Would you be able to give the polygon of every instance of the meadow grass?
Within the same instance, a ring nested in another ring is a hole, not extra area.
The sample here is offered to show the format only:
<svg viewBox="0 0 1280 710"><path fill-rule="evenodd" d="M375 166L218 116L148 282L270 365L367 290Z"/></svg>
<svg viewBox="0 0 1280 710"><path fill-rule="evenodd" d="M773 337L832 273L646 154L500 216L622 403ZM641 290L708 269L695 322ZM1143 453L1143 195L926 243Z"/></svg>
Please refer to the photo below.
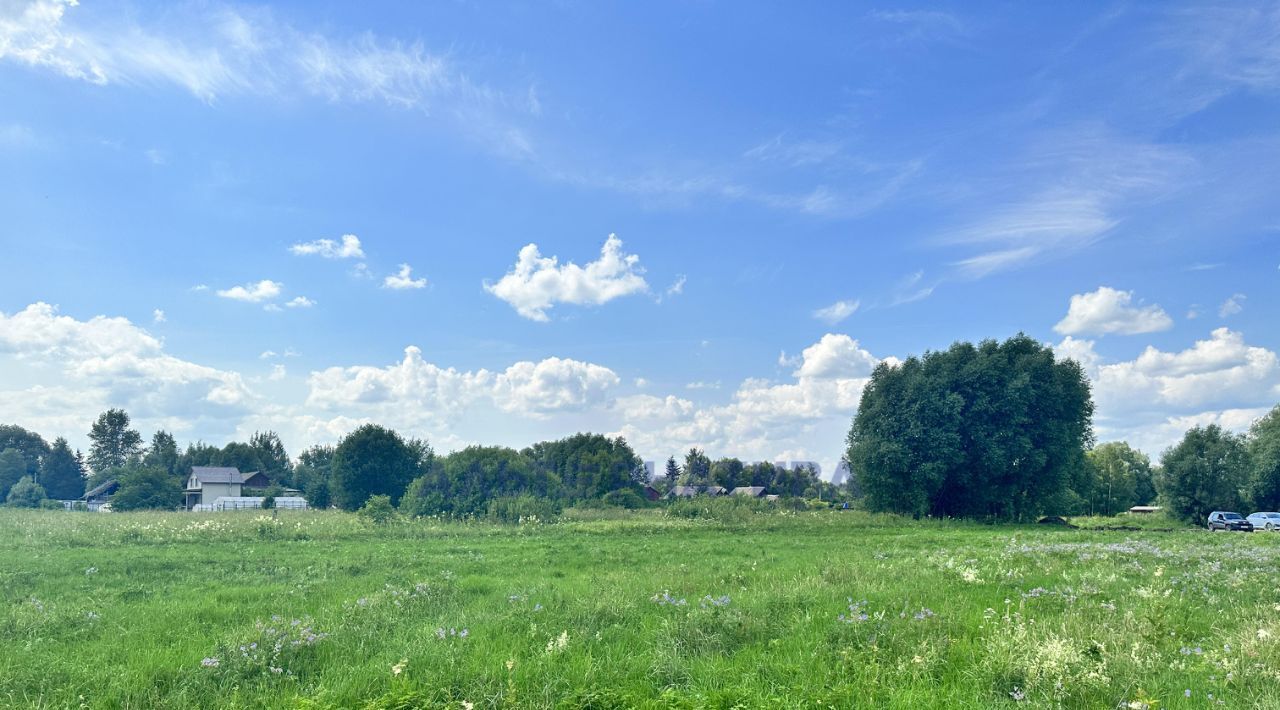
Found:
<svg viewBox="0 0 1280 710"><path fill-rule="evenodd" d="M572 512L560 523L514 526L421 520L376 526L342 513L112 514L29 512L0 509L0 704L21 707L301 707L305 708L516 707L912 707L1280 707L1280 536L1151 530L1094 530L907 520L846 511L669 518L662 511Z"/></svg>

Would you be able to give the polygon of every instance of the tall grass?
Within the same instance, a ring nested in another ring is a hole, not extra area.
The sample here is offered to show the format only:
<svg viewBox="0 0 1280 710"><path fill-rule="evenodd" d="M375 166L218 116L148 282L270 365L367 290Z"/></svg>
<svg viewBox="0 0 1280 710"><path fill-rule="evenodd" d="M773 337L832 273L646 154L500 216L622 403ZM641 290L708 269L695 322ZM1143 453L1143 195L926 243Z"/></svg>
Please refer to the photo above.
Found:
<svg viewBox="0 0 1280 710"><path fill-rule="evenodd" d="M20 707L679 707L1117 707L1136 703L1159 707L1276 707L1280 690L1280 598L1273 580L1280 563L1280 536L992 526L844 512L795 512L749 503L716 502L710 509L567 511L554 525L398 518L379 526L339 512L108 515L0 510L0 705Z"/></svg>

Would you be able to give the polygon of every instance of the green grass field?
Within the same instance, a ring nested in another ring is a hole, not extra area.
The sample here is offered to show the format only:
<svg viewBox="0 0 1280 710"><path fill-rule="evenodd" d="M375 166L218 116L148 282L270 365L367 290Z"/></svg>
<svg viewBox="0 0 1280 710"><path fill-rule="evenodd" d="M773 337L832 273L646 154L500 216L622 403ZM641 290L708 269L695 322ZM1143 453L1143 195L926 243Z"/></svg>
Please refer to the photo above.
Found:
<svg viewBox="0 0 1280 710"><path fill-rule="evenodd" d="M1280 707L1280 535L1212 534L1198 530L1078 530L909 521L854 512L784 513L684 519L649 510L521 527L406 520L379 527L341 513L220 514L80 514L0 510L0 704L18 707L386 707L940 707L955 708L1020 707Z"/></svg>

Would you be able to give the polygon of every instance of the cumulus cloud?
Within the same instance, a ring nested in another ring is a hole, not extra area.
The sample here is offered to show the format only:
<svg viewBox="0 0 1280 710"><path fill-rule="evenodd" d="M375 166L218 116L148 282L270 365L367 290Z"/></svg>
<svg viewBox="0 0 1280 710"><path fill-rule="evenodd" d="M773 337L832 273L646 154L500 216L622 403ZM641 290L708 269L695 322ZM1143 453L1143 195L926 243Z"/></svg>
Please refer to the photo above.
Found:
<svg viewBox="0 0 1280 710"><path fill-rule="evenodd" d="M258 303L276 298L282 292L283 284L270 280L265 279L260 281L216 291L219 297L251 303Z"/></svg>
<svg viewBox="0 0 1280 710"><path fill-rule="evenodd" d="M315 305L315 301L305 296L297 296L286 303L285 306L289 308L309 308Z"/></svg>
<svg viewBox="0 0 1280 710"><path fill-rule="evenodd" d="M611 233L602 247L600 257L583 267L571 262L561 265L556 257L543 257L536 244L529 244L520 250L516 263L510 271L496 283L485 283L486 290L512 306L522 317L543 322L549 320L546 311L560 303L583 305L601 305L613 299L649 290L638 256L624 253L621 240Z"/></svg>
<svg viewBox="0 0 1280 710"><path fill-rule="evenodd" d="M812 314L813 317L830 325L834 325L844 320L857 311L860 305L859 300L841 300L823 308L815 310Z"/></svg>
<svg viewBox="0 0 1280 710"><path fill-rule="evenodd" d="M1219 308L1219 316L1225 318L1240 313L1243 309L1243 303L1247 298L1244 294L1236 293L1224 301Z"/></svg>
<svg viewBox="0 0 1280 710"><path fill-rule="evenodd" d="M421 278L414 279L411 275L412 270L409 264L401 264L397 273L385 277L383 284L383 288L395 290L400 290L421 289L427 287L427 278Z"/></svg>
<svg viewBox="0 0 1280 710"><path fill-rule="evenodd" d="M348 234L342 236L340 241L324 238L309 242L297 243L289 247L289 251L296 255L314 255L329 259L364 258L365 255L360 241L356 235Z"/></svg>
<svg viewBox="0 0 1280 710"><path fill-rule="evenodd" d="M464 371L440 367L424 360L420 348L410 346L401 362L385 367L356 366L344 368L336 367L313 373L309 382L308 405L327 409L374 408L387 407L428 418L447 419L476 404L489 404L506 413L536 416L563 411L576 411L607 403L611 392L621 380L610 368L575 360L552 357L538 362L524 361L515 363L502 372L484 370Z"/></svg>
<svg viewBox="0 0 1280 710"><path fill-rule="evenodd" d="M1243 335L1224 327L1213 330L1210 336L1181 351L1168 352L1149 346L1132 360L1109 362L1094 350L1094 341L1067 338L1054 349L1059 355L1072 357L1083 365L1092 382L1096 409L1095 422L1100 440L1124 438L1154 455L1178 440L1189 421L1230 421L1239 429L1248 424L1242 412L1261 412L1280 399L1280 356L1266 348L1247 344Z"/></svg>
<svg viewBox="0 0 1280 710"><path fill-rule="evenodd" d="M1067 315L1053 327L1056 332L1067 335L1139 334L1166 330L1173 326L1173 321L1163 309L1155 304L1144 306L1133 304L1133 293L1103 286L1092 292L1072 296Z"/></svg>
<svg viewBox="0 0 1280 710"><path fill-rule="evenodd" d="M194 421L205 421L211 431L244 413L254 397L239 374L193 363L166 353L162 341L125 318L98 316L83 320L59 314L56 306L38 301L11 315L0 312L0 356L11 357L34 368L30 377L19 380L23 389L0 391L0 418L68 434L83 432L96 414L109 406L126 407L138 420L167 421L175 428L190 427Z"/></svg>

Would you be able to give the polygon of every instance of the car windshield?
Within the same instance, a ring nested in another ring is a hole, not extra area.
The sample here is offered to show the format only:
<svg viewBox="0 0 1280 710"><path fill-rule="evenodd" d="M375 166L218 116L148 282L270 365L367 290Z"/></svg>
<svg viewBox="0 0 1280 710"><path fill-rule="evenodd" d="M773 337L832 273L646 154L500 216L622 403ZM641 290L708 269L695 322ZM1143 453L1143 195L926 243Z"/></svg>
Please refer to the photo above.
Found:
<svg viewBox="0 0 1280 710"><path fill-rule="evenodd" d="M1233 520L1237 520L1242 519L1240 515L1236 513L1225 513L1223 516L1224 519Z"/></svg>

